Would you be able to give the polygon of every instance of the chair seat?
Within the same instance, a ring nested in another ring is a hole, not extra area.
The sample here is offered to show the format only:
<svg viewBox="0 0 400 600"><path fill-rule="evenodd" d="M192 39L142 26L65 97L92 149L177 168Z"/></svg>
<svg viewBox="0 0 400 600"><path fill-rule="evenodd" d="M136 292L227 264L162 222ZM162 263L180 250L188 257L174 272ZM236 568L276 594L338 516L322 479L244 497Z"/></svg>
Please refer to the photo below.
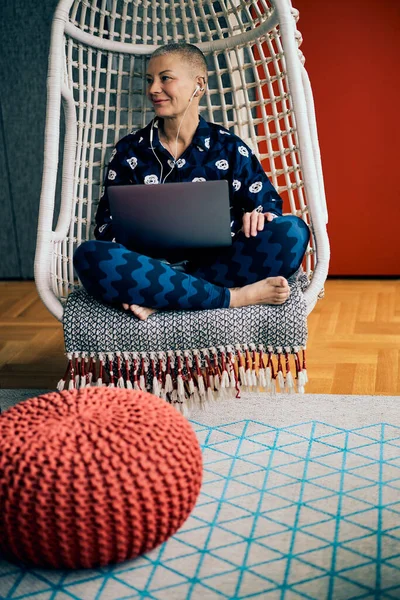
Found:
<svg viewBox="0 0 400 600"><path fill-rule="evenodd" d="M75 291L68 297L63 318L66 353L99 353L130 352L147 353L154 352L199 349L232 345L254 344L258 347L261 343L266 348L271 347L275 353L279 347L292 349L305 346L307 337L306 314L306 306L303 293L308 285L308 278L302 271L289 280L291 295L283 305L257 305L240 308L232 308L192 311L162 311L154 313L145 321L141 321L131 313L99 302L82 289Z"/></svg>
<svg viewBox="0 0 400 600"><path fill-rule="evenodd" d="M82 289L69 294L63 318L66 353L70 362L65 375L58 385L62 390L69 376L69 389L96 384L133 388L151 391L175 404L194 405L235 393L239 395L241 389L262 389L274 393L278 384L282 391L295 392L294 379L291 375L289 357L293 357L296 373L298 391L303 393L306 380L304 347L307 339L307 309L304 292L308 285L308 277L300 270L288 280L292 295L283 305L257 305L239 308L193 311L162 311L152 314L146 321L141 321L131 313L99 302ZM299 356L299 350L303 348L303 362Z"/></svg>

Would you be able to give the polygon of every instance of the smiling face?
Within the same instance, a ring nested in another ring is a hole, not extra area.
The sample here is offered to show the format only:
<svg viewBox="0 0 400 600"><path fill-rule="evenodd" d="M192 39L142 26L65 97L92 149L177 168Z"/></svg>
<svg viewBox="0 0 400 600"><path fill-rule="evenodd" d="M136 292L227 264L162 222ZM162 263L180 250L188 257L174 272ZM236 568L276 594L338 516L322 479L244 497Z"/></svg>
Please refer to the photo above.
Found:
<svg viewBox="0 0 400 600"><path fill-rule="evenodd" d="M163 118L182 116L185 111L188 107L190 100L198 84L202 88L200 74L194 73L192 66L179 54L176 52L153 57L149 62L147 70L147 95L154 108L156 115ZM199 97L194 96L191 103L197 112Z"/></svg>

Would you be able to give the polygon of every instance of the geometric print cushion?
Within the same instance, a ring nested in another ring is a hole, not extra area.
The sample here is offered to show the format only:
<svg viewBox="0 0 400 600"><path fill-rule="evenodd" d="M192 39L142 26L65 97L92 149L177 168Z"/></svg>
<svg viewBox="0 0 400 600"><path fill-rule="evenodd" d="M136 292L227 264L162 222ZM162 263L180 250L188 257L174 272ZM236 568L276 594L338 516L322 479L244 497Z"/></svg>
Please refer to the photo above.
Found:
<svg viewBox="0 0 400 600"><path fill-rule="evenodd" d="M202 405L217 398L240 393L240 389L262 389L274 393L275 389L294 391L296 381L298 391L302 393L307 379L305 367L305 348L307 337L307 314L304 292L308 284L308 277L300 270L289 279L291 294L283 305L256 305L244 307L194 311L158 311L143 321L121 308L103 304L91 296L83 289L78 289L69 295L65 308L63 322L66 353L68 357L68 369L59 384L60 389L68 382L69 389L97 384L148 390L176 404L183 410L192 404Z"/></svg>

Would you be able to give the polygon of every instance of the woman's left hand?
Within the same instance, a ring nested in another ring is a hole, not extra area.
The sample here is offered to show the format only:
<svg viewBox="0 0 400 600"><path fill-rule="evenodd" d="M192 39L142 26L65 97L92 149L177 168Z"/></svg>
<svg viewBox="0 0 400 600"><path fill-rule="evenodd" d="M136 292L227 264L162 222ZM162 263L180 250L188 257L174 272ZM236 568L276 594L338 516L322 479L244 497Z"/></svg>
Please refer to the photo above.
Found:
<svg viewBox="0 0 400 600"><path fill-rule="evenodd" d="M269 212L263 213L253 210L252 212L248 212L243 215L243 225L242 230L247 238L256 236L258 232L264 230L265 219L269 222L278 217L276 215Z"/></svg>

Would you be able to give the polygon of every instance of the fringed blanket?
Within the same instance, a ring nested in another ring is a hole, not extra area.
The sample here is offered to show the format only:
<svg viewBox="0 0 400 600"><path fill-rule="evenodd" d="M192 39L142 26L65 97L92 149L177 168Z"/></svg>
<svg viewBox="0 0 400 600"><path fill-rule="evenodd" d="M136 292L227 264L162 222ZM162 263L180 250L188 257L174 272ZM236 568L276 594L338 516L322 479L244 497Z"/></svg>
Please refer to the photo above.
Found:
<svg viewBox="0 0 400 600"><path fill-rule="evenodd" d="M192 405L201 406L208 402L232 394L238 396L241 389L260 389L274 393L278 390L303 392L306 381L305 348L307 336L306 305L303 294L308 284L308 278L302 271L289 280L291 295L283 305L259 305L239 308L193 311L162 311L154 313L145 321L141 321L131 313L98 302L82 289L74 292L69 296L64 313L64 333L68 365L65 375L59 382L59 389L97 385L105 385L147 390L175 404L184 411Z"/></svg>

